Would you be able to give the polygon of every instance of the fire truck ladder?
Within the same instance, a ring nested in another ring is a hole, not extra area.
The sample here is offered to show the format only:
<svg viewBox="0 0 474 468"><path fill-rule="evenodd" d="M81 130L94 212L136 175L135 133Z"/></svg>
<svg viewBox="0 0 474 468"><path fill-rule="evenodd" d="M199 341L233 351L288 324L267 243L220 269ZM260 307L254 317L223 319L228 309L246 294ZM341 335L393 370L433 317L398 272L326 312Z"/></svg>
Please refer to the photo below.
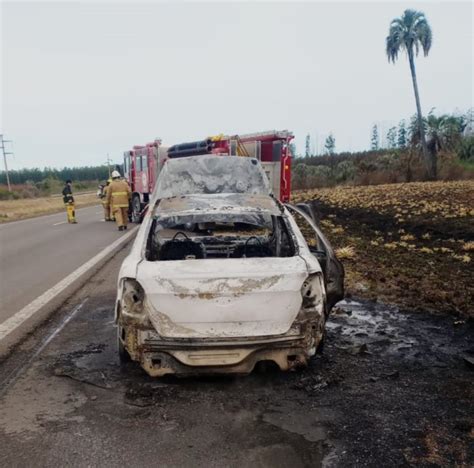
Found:
<svg viewBox="0 0 474 468"><path fill-rule="evenodd" d="M234 154L233 150L237 156L250 157L250 155L247 150L239 135L228 136L224 136L224 134L214 135L208 138L213 142L218 142L226 139L229 143L230 148L229 149L229 154ZM235 146L232 144L235 143Z"/></svg>
<svg viewBox="0 0 474 468"><path fill-rule="evenodd" d="M250 157L250 156L239 135L235 135L234 139L237 141L237 155L240 156L246 157Z"/></svg>

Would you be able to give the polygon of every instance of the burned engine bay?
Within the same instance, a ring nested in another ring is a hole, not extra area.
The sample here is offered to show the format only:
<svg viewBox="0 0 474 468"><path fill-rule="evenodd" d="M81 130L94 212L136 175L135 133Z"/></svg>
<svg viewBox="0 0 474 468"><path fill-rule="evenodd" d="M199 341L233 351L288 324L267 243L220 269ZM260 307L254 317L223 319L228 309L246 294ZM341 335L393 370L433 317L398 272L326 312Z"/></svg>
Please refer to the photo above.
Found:
<svg viewBox="0 0 474 468"><path fill-rule="evenodd" d="M157 218L153 221L148 240L146 255L148 261L186 260L216 258L289 257L295 255L295 247L292 237L289 232L290 228L283 216L249 213L234 214L226 213L204 213L196 215L188 215Z"/></svg>

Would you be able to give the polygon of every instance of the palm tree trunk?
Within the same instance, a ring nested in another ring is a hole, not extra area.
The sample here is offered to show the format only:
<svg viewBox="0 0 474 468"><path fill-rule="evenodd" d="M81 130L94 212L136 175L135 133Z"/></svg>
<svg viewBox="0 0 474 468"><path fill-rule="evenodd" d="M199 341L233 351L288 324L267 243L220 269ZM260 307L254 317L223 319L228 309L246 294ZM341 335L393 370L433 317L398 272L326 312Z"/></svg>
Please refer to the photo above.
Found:
<svg viewBox="0 0 474 468"><path fill-rule="evenodd" d="M429 179L436 179L437 174L436 165L436 160L430 156L427 146L426 142L424 126L418 89L415 67L414 60L413 51L411 48L408 52L409 60L410 67L414 90L417 109L418 123L420 133L420 137L422 148L424 158L427 169L427 175Z"/></svg>

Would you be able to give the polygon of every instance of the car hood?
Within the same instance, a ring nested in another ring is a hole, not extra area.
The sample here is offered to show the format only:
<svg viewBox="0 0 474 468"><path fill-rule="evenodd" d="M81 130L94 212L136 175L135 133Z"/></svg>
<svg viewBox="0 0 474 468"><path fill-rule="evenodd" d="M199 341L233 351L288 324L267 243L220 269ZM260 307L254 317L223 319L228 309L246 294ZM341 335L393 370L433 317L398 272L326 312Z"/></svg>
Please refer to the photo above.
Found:
<svg viewBox="0 0 474 468"><path fill-rule="evenodd" d="M153 326L162 337L177 338L203 338L248 337L278 335L288 332L300 309L302 301L301 287L308 274L306 264L302 258L297 256L286 258L263 258L215 259L150 262L142 262L138 265L137 278L145 292L145 307Z"/></svg>
<svg viewBox="0 0 474 468"><path fill-rule="evenodd" d="M269 195L261 195L225 193L226 194L206 194L184 195L179 197L167 198L161 199L155 208L154 215L156 217L184 215L191 213L207 213L211 214L218 213L233 213L244 212L267 213L277 215L282 215L282 210L277 201Z"/></svg>

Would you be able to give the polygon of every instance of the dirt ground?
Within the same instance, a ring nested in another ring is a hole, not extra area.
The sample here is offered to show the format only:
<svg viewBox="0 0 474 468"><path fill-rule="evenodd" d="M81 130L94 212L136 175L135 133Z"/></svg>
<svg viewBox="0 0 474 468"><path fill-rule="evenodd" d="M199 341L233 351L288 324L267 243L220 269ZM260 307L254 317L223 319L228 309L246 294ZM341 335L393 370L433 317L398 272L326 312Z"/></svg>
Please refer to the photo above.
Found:
<svg viewBox="0 0 474 468"><path fill-rule="evenodd" d="M62 197L47 197L26 199L10 200L0 200L0 223L29 218L46 214L59 212L65 210ZM76 208L84 207L99 204L100 202L95 193L82 194L74 195Z"/></svg>
<svg viewBox="0 0 474 468"><path fill-rule="evenodd" d="M322 228L344 262L346 273L346 290L349 295L396 304L405 309L447 313L464 318L474 316L474 181L458 181L454 182L434 182L355 187L345 187L297 192L291 202L312 202L319 215Z"/></svg>
<svg viewBox="0 0 474 468"><path fill-rule="evenodd" d="M9 358L0 364L0 458L3 466L27 467L34 466L109 467L115 466L298 467L390 467L411 466L434 467L469 467L474 461L473 321L455 322L450 315L407 314L379 303L351 300L343 302L330 318L324 355L313 360L309 369L288 373L259 370L248 376L230 378L150 379L134 364L121 368L118 363L113 312L117 270L124 256L124 251L110 262L43 327L39 329Z"/></svg>

